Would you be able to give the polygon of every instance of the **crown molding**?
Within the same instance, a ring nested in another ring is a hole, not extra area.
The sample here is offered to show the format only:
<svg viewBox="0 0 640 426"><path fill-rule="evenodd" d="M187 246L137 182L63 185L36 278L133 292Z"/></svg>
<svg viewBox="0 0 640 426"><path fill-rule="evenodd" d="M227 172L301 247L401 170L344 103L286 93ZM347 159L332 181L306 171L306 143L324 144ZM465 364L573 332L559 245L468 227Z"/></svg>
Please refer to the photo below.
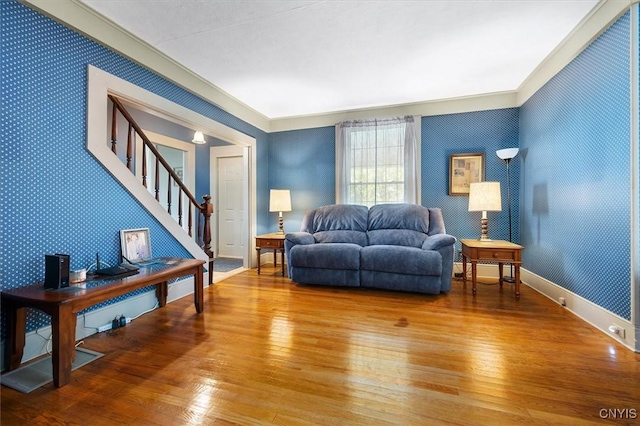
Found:
<svg viewBox="0 0 640 426"><path fill-rule="evenodd" d="M513 91L507 91L462 97L407 104L402 104L371 108L344 111L322 114L272 119L270 128L272 132L332 126L339 122L343 121L370 118L376 118L411 115L418 116L428 116L507 108L517 107L517 93Z"/></svg>
<svg viewBox="0 0 640 426"><path fill-rule="evenodd" d="M265 131L269 131L269 119L180 64L128 31L122 28L107 18L97 13L78 0L62 0L52 1L30 0L20 0L20 2L46 16L71 28L92 40L122 55L132 61L167 79L173 83L203 99L221 108L232 115Z"/></svg>
<svg viewBox="0 0 640 426"><path fill-rule="evenodd" d="M640 0L602 0L596 6L551 53L524 81L517 90L519 106L523 104L559 72L574 59L612 24L620 17L629 10L631 5Z"/></svg>
<svg viewBox="0 0 640 426"><path fill-rule="evenodd" d="M270 119L230 95L170 58L139 38L77 0L40 1L36 0L19 0L24 4L101 44L165 78L186 90L212 103L238 118L266 132L271 132L331 126L340 121L375 117L409 115L427 116L514 107L519 107L563 68L633 5L640 0L602 0L543 62L539 65L517 90L456 98L325 113L303 116L287 117Z"/></svg>

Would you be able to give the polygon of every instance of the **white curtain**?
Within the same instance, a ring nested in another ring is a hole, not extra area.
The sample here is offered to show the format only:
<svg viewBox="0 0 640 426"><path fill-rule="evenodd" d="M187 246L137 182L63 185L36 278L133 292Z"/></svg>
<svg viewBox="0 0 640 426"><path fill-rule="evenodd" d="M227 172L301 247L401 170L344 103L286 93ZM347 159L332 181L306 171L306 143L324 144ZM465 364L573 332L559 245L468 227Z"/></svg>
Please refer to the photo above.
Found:
<svg viewBox="0 0 640 426"><path fill-rule="evenodd" d="M336 203L361 203L351 195L354 176L351 169L354 164L360 164L367 161L367 158L352 158L353 155L365 155L362 150L354 149L358 147L384 145L379 139L384 140L387 135L397 136L399 126L404 128L404 155L393 158L393 150L389 151L390 155L383 153L384 161L396 161L404 168L404 194L403 201L409 203L420 204L420 146L420 116L406 116L383 119L359 120L337 123L335 129L336 153Z"/></svg>

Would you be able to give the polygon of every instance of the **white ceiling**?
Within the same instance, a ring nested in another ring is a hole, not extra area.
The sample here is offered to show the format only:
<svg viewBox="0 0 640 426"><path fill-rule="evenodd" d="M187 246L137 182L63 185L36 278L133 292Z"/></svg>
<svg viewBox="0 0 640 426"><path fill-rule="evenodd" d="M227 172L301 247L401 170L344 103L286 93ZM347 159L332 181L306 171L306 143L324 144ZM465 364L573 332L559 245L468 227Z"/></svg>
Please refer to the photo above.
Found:
<svg viewBox="0 0 640 426"><path fill-rule="evenodd" d="M131 0L80 0L85 4L229 94L270 119L420 102L516 90L525 80L597 4L598 0L517 0L327 1Z"/></svg>

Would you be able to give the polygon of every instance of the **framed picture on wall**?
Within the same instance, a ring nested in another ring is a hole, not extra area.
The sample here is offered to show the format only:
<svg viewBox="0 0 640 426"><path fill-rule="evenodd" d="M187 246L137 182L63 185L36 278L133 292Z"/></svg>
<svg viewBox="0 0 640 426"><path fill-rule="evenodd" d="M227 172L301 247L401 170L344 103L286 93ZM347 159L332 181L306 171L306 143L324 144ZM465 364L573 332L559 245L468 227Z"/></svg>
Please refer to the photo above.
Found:
<svg viewBox="0 0 640 426"><path fill-rule="evenodd" d="M449 195L464 195L468 196L469 193L470 183L484 181L485 156L484 153L465 153L463 154L454 154L450 155L449 164Z"/></svg>

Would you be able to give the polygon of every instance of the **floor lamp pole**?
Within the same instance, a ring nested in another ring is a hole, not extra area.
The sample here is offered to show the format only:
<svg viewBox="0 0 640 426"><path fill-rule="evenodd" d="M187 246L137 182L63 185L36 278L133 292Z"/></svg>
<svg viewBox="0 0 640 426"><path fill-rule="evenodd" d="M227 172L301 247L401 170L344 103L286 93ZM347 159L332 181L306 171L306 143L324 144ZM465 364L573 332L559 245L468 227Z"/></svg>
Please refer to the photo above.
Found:
<svg viewBox="0 0 640 426"><path fill-rule="evenodd" d="M508 214L509 236L509 242L512 242L512 225L511 210L510 187L510 172L509 167L511 158L507 158L509 159L505 159L507 167L507 192ZM510 264L510 275L503 277L503 280L511 283L515 281L513 277L513 264Z"/></svg>

